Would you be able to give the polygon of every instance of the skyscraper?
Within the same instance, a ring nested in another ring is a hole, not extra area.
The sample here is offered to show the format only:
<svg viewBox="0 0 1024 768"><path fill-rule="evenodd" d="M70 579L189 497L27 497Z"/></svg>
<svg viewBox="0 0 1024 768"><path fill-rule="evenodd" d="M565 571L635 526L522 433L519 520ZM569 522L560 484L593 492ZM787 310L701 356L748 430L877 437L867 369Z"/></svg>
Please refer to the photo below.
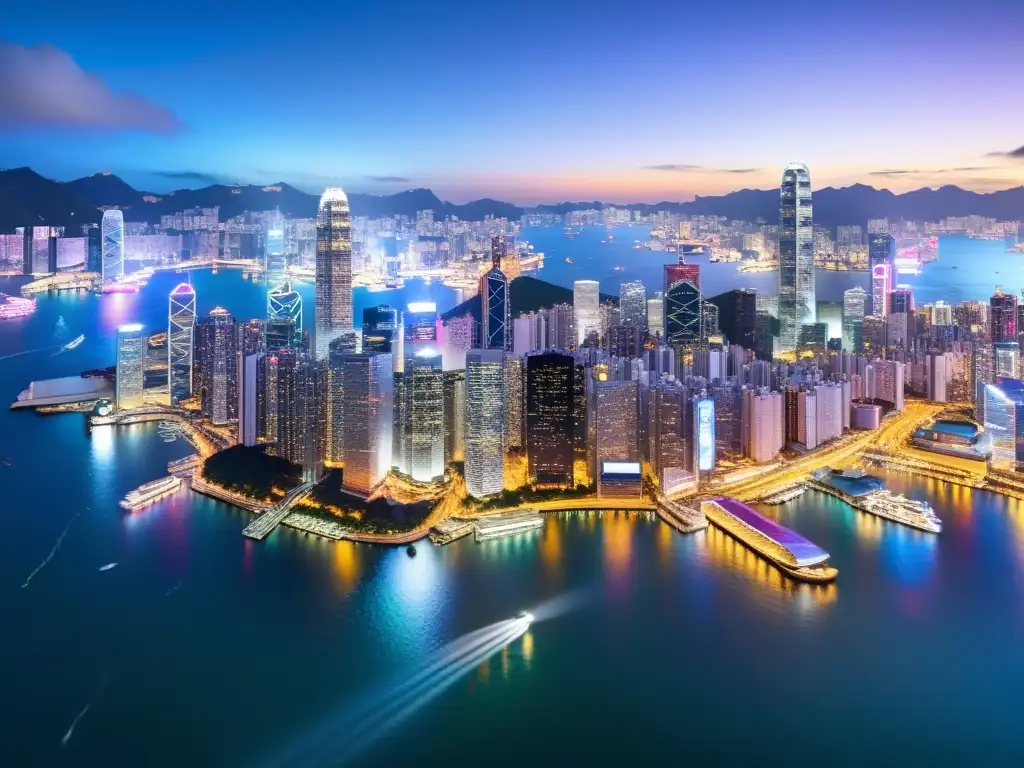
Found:
<svg viewBox="0 0 1024 768"><path fill-rule="evenodd" d="M665 313L665 339L668 344L677 347L697 344L701 342L704 336L703 329L703 302L699 288L688 279L676 283L666 290L664 299Z"/></svg>
<svg viewBox="0 0 1024 768"><path fill-rule="evenodd" d="M102 240L101 229L95 225L91 225L87 233L87 250L86 271L102 275Z"/></svg>
<svg viewBox="0 0 1024 768"><path fill-rule="evenodd" d="M265 257L264 262L264 272L267 284L272 287L276 287L285 279L286 271L286 259L284 245L284 230L277 228L267 229L264 244Z"/></svg>
<svg viewBox="0 0 1024 768"><path fill-rule="evenodd" d="M645 284L641 281L624 282L620 287L619 305L620 313L620 324L632 326L638 329L643 333L647 327L647 298Z"/></svg>
<svg viewBox="0 0 1024 768"><path fill-rule="evenodd" d="M102 265L102 278L104 282L122 280L124 275L124 221L121 210L112 209L104 212L101 222L101 229L102 251L101 255Z"/></svg>
<svg viewBox="0 0 1024 768"><path fill-rule="evenodd" d="M886 232L874 232L869 235L868 243L869 253L869 266L873 270L876 265L883 264L887 264L892 268L894 261L896 252L895 245L895 240L891 235ZM879 314L876 310L874 314Z"/></svg>
<svg viewBox="0 0 1024 768"><path fill-rule="evenodd" d="M349 204L345 193L340 188L326 188L320 200L318 214L315 274L314 351L317 360L327 359L330 344L338 335L353 328L352 284L352 246Z"/></svg>
<svg viewBox="0 0 1024 768"><path fill-rule="evenodd" d="M593 381L588 418L590 444L588 452L591 476L597 478L600 486L600 467L604 461L639 461L638 391L637 380L620 381Z"/></svg>
<svg viewBox="0 0 1024 768"><path fill-rule="evenodd" d="M187 283L181 283L172 290L169 297L168 356L168 384L171 405L175 406L191 396L193 388L192 382L193 370L194 331L196 317L196 297L192 286Z"/></svg>
<svg viewBox="0 0 1024 768"><path fill-rule="evenodd" d="M393 341L398 328L398 311L393 307L385 305L365 308L362 315L362 348L364 352L392 353Z"/></svg>
<svg viewBox="0 0 1024 768"><path fill-rule="evenodd" d="M237 331L233 318L227 310L217 307L207 316L199 320L195 326L196 345L198 349L201 403L202 413L216 425L225 425L237 419Z"/></svg>
<svg viewBox="0 0 1024 768"><path fill-rule="evenodd" d="M237 386L238 402L237 410L238 416L238 441L240 445L251 446L256 444L262 432L261 425L265 427L265 379L265 356L261 353L245 354L238 352L238 382Z"/></svg>
<svg viewBox="0 0 1024 768"><path fill-rule="evenodd" d="M1005 293L998 287L990 300L990 318L991 340L995 342L1004 342L1017 341L1017 301L1015 295Z"/></svg>
<svg viewBox="0 0 1024 768"><path fill-rule="evenodd" d="M862 331L867 295L863 288L858 286L844 292L843 297L842 322L842 348L846 351L856 351L862 344Z"/></svg>
<svg viewBox="0 0 1024 768"><path fill-rule="evenodd" d="M446 465L452 462L463 462L465 457L465 445L464 447L466 409L465 405L466 393L466 380L465 369L443 371L444 428L445 458Z"/></svg>
<svg viewBox="0 0 1024 768"><path fill-rule="evenodd" d="M648 333L652 336L659 337L664 337L664 300L662 292L658 292L655 297L647 300L647 317L646 315Z"/></svg>
<svg viewBox="0 0 1024 768"><path fill-rule="evenodd" d="M480 293L482 301L482 335L484 348L506 350L511 350L511 325L508 280L497 264L498 254L493 254L495 265L480 278Z"/></svg>
<svg viewBox="0 0 1024 768"><path fill-rule="evenodd" d="M719 328L729 342L752 350L756 348L756 291L747 289L735 289L718 295L706 301L718 307Z"/></svg>
<svg viewBox="0 0 1024 768"><path fill-rule="evenodd" d="M668 495L694 480L694 467L693 436L690 427L692 416L688 388L675 382L663 381L650 390L648 437L650 461L659 482L661 492Z"/></svg>
<svg viewBox="0 0 1024 768"><path fill-rule="evenodd" d="M466 359L465 475L467 492L477 498L502 492L503 487L505 410L504 403L504 353L498 349L470 350Z"/></svg>
<svg viewBox="0 0 1024 768"><path fill-rule="evenodd" d="M573 289L573 310L576 335L575 344L582 347L584 341L594 333L600 338L601 332L599 298L599 282L591 280L579 280L574 282Z"/></svg>
<svg viewBox="0 0 1024 768"><path fill-rule="evenodd" d="M505 384L504 396L505 406L505 449L522 448L524 443L524 406L525 362L523 357L509 354L505 356L504 366Z"/></svg>
<svg viewBox="0 0 1024 768"><path fill-rule="evenodd" d="M885 318L889 312L889 295L892 290L892 266L888 263L879 263L871 267L872 283L872 301L871 314L880 318Z"/></svg>
<svg viewBox="0 0 1024 768"><path fill-rule="evenodd" d="M536 484L572 487L574 479L573 470L575 422L574 413L575 385L575 365L572 356L554 351L526 356L526 440L530 482Z"/></svg>
<svg viewBox="0 0 1024 768"><path fill-rule="evenodd" d="M145 353L146 341L142 326L138 324L127 324L119 327L117 333L116 384L115 390L116 408L121 409L137 407L143 404Z"/></svg>
<svg viewBox="0 0 1024 768"><path fill-rule="evenodd" d="M416 481L429 481L444 475L444 417L442 361L440 353L426 348L405 361L405 385L408 402L407 415L409 422L409 473Z"/></svg>
<svg viewBox="0 0 1024 768"><path fill-rule="evenodd" d="M780 351L791 352L797 350L802 325L816 323L816 310L813 253L813 218L811 185L808 168L800 164L790 164L784 171L780 192L779 283Z"/></svg>
<svg viewBox="0 0 1024 768"><path fill-rule="evenodd" d="M393 379L391 354L364 353L349 354L331 362L343 377L342 388L344 393L342 422L346 425L341 441L341 459L344 463L343 487L360 495L366 496L386 477L391 465L393 402Z"/></svg>

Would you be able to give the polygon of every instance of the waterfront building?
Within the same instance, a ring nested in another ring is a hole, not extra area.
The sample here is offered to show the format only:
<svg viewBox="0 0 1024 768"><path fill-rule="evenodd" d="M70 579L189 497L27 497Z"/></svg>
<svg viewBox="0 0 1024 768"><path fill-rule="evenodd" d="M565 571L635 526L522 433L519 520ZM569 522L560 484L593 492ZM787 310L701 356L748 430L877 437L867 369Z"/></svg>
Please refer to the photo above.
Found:
<svg viewBox="0 0 1024 768"><path fill-rule="evenodd" d="M145 359L146 341L142 326L138 324L127 324L119 327L117 333L117 346L115 388L116 408L123 409L137 407L143 405Z"/></svg>
<svg viewBox="0 0 1024 768"><path fill-rule="evenodd" d="M199 389L202 413L216 425L226 425L237 419L237 332L233 318L227 310L217 307L207 316L199 320L195 325L196 347L199 371Z"/></svg>
<svg viewBox="0 0 1024 768"><path fill-rule="evenodd" d="M169 295L168 336L168 386L171 406L176 406L193 394L193 358L196 315L196 295L191 285L187 283L181 283L173 289Z"/></svg>
<svg viewBox="0 0 1024 768"><path fill-rule="evenodd" d="M508 279L499 267L500 253L492 243L492 268L480 278L480 294L482 302L482 335L484 348L506 350L511 350L511 329L509 291Z"/></svg>
<svg viewBox="0 0 1024 768"><path fill-rule="evenodd" d="M599 282L591 280L578 280L573 283L573 312L576 335L573 346L581 346L589 337L596 336L599 341L601 334L601 328L599 300Z"/></svg>
<svg viewBox="0 0 1024 768"><path fill-rule="evenodd" d="M857 429L874 430L880 428L881 418L881 406L863 403L854 403L852 406L852 428Z"/></svg>
<svg viewBox="0 0 1024 768"><path fill-rule="evenodd" d="M718 327L730 344L739 345L747 349L756 349L756 314L757 292L749 289L734 289L711 298L706 301L718 308Z"/></svg>
<svg viewBox="0 0 1024 768"><path fill-rule="evenodd" d="M646 303L646 322L648 333L655 338L663 338L665 333L664 324L664 300L662 292L657 292L654 298L648 299Z"/></svg>
<svg viewBox="0 0 1024 768"><path fill-rule="evenodd" d="M764 390L744 389L742 395L742 449L743 455L758 463L772 462L784 446L784 438L783 417L785 408L784 399L781 393Z"/></svg>
<svg viewBox="0 0 1024 768"><path fill-rule="evenodd" d="M444 461L446 466L453 462L464 462L465 417L466 413L466 383L465 368L444 371L442 377L444 409L444 438L445 450Z"/></svg>
<svg viewBox="0 0 1024 768"><path fill-rule="evenodd" d="M742 395L740 387L724 382L711 387L710 393L715 405L715 436L716 456L720 458L726 457L730 458L739 454L741 450L742 412Z"/></svg>
<svg viewBox="0 0 1024 768"><path fill-rule="evenodd" d="M973 386L971 390L975 400L975 417L978 422L984 423L985 419L986 386L995 383L995 370L994 351L992 345L985 343L979 343L972 346L972 366L971 377Z"/></svg>
<svg viewBox="0 0 1024 768"><path fill-rule="evenodd" d="M653 470L658 480L662 494L669 494L681 490L695 481L692 418L693 412L688 388L676 382L663 381L651 388L647 419L648 453Z"/></svg>
<svg viewBox="0 0 1024 768"><path fill-rule="evenodd" d="M512 355L506 355L504 362L504 379L505 421L504 444L506 450L524 448L524 432L525 412L524 408L525 362L523 357Z"/></svg>
<svg viewBox="0 0 1024 768"><path fill-rule="evenodd" d="M779 281L780 348L783 353L797 351L802 326L816 322L816 312L813 252L813 216L811 183L807 166L792 163L784 171L780 190Z"/></svg>
<svg viewBox="0 0 1024 768"><path fill-rule="evenodd" d="M341 412L334 422L345 425L340 440L339 460L344 464L342 487L365 498L385 479L392 465L393 399L393 362L389 353L366 352L337 355L332 352L332 374L341 378L340 388L343 393Z"/></svg>
<svg viewBox="0 0 1024 768"><path fill-rule="evenodd" d="M573 487L574 438L576 431L575 405L576 385L575 363L572 356L558 352L545 352L528 355L526 359L526 439L529 477L532 484Z"/></svg>
<svg viewBox="0 0 1024 768"><path fill-rule="evenodd" d="M476 498L500 493L503 487L505 411L504 402L504 352L499 349L479 349L468 352L466 360L465 472L467 493Z"/></svg>
<svg viewBox="0 0 1024 768"><path fill-rule="evenodd" d="M992 342L1017 342L1017 300L1015 295L1005 293L998 287L989 302L990 312L990 333Z"/></svg>
<svg viewBox="0 0 1024 768"><path fill-rule="evenodd" d="M647 325L647 298L645 284L641 281L629 281L621 284L619 298L620 324L627 326L632 326L638 329L642 333L646 331Z"/></svg>
<svg viewBox="0 0 1024 768"><path fill-rule="evenodd" d="M399 326L398 311L393 307L386 305L377 305L379 306L364 308L362 315L362 351L386 354L392 354L395 335Z"/></svg>
<svg viewBox="0 0 1024 768"><path fill-rule="evenodd" d="M300 347L303 334L302 301L300 294L293 289L289 280L284 282L268 292L268 330L271 324L276 330L272 346L268 337L268 348L275 349L286 347ZM284 336L286 325L290 328L290 336Z"/></svg>
<svg viewBox="0 0 1024 768"><path fill-rule="evenodd" d="M815 417L816 421L815 430L818 446L842 436L844 425L843 411L844 403L844 394L842 384L835 382L830 382L818 385L814 388L815 404Z"/></svg>
<svg viewBox="0 0 1024 768"><path fill-rule="evenodd" d="M985 413L984 426L992 441L991 469L1007 472L1015 472L1024 466L1024 381L1015 378L1005 377L998 380L998 384L988 384L985 388Z"/></svg>
<svg viewBox="0 0 1024 768"><path fill-rule="evenodd" d="M862 346L862 330L867 300L867 294L862 287L857 286L844 292L842 310L842 349L846 351L856 351Z"/></svg>
<svg viewBox="0 0 1024 768"><path fill-rule="evenodd" d="M326 378L325 365L306 354L287 349L278 351L277 388L278 455L300 465L308 477L317 478L322 472L325 454L327 409L326 404Z"/></svg>
<svg viewBox="0 0 1024 768"><path fill-rule="evenodd" d="M624 461L631 462L639 460L638 427L638 382L633 380L621 381L596 381L591 382L591 392L588 415L589 448L587 452L591 476L596 476L600 487L599 468L604 461L618 462Z"/></svg>
<svg viewBox="0 0 1024 768"><path fill-rule="evenodd" d="M102 245L101 254L102 278L103 282L120 281L124 276L124 221L123 214L120 210L112 209L104 212L101 221L101 235Z"/></svg>
<svg viewBox="0 0 1024 768"><path fill-rule="evenodd" d="M271 286L277 286L285 280L287 264L284 242L284 230L280 228L271 228L266 231L264 243L264 274L267 284Z"/></svg>
<svg viewBox="0 0 1024 768"><path fill-rule="evenodd" d="M328 357L330 343L342 332L353 329L352 261L352 245L349 203L346 194L339 188L327 188L320 199L317 223L317 238L315 264L315 297L313 347L316 359L323 360Z"/></svg>

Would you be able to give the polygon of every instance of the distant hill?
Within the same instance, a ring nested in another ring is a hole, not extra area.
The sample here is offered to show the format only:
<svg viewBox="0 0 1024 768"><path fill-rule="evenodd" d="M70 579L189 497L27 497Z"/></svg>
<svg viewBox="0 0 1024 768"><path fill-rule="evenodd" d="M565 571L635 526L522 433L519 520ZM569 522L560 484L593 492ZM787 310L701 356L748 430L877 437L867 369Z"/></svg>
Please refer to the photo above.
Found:
<svg viewBox="0 0 1024 768"><path fill-rule="evenodd" d="M319 196L304 192L286 183L235 186L217 185L158 194L136 190L114 174L100 173L67 182L46 179L27 167L0 171L0 233L25 225L70 225L99 222L103 207L119 207L125 211L126 220L158 223L161 216L194 207L219 207L222 220L249 211L280 209L286 216L311 218L316 215ZM976 193L953 186L897 194L859 184L848 187L815 190L813 197L815 223L832 228L845 224L864 224L871 217L933 221L949 216L981 215L1004 220L1024 220L1024 187L989 193ZM525 212L564 213L571 210L604 208L607 204L599 201L569 202L525 208L510 203L487 198L460 205L441 200L431 190L420 188L383 196L355 193L349 195L353 215L373 217L414 216L419 210L433 210L436 220L451 216L475 222L489 216L517 219ZM720 196L698 197L692 202L639 203L619 206L648 213L664 211L694 215L719 215L730 219L778 221L779 190L743 190Z"/></svg>
<svg viewBox="0 0 1024 768"><path fill-rule="evenodd" d="M562 303L573 305L573 290L526 275L522 275L512 280L509 285L510 314L514 317L524 313L533 312ZM482 300L478 293L440 316L444 321L470 314L478 323L482 322ZM600 293L601 302L611 302L618 305L618 296Z"/></svg>

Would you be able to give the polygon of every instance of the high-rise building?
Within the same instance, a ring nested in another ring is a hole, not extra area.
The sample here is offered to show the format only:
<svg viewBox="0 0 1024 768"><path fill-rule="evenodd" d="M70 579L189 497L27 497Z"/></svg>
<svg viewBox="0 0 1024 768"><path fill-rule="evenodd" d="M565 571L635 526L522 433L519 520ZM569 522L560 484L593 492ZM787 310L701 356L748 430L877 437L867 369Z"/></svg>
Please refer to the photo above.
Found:
<svg viewBox="0 0 1024 768"><path fill-rule="evenodd" d="M888 264L892 269L896 253L895 240L888 232L882 231L877 231L870 234L868 242L869 254L869 266L873 271L875 266L882 264ZM874 314L880 314L877 309L873 310Z"/></svg>
<svg viewBox="0 0 1024 768"><path fill-rule="evenodd" d="M322 471L325 454L327 409L326 404L326 376L324 363L313 359L305 354L298 354L293 350L281 350L278 354L278 433L279 455L303 467L308 476L318 477Z"/></svg>
<svg viewBox="0 0 1024 768"><path fill-rule="evenodd" d="M465 369L443 371L444 430L445 458L445 465L455 462L464 462L465 454L466 380Z"/></svg>
<svg viewBox="0 0 1024 768"><path fill-rule="evenodd" d="M648 333L652 336L657 337L664 337L665 333L664 320L664 300L662 292L658 292L655 297L647 300L646 305L646 321Z"/></svg>
<svg viewBox="0 0 1024 768"><path fill-rule="evenodd" d="M320 199L318 214L315 271L314 351L316 359L323 360L328 357L330 342L343 332L353 329L352 256L351 224L348 198L340 188L327 188Z"/></svg>
<svg viewBox="0 0 1024 768"><path fill-rule="evenodd" d="M742 396L742 453L755 462L762 463L773 461L784 446L784 399L781 393L762 390L744 389Z"/></svg>
<svg viewBox="0 0 1024 768"><path fill-rule="evenodd" d="M1019 371L1019 344L1014 340L1013 342L996 342L992 344L993 350L994 375L997 379L1000 377L1016 378Z"/></svg>
<svg viewBox="0 0 1024 768"><path fill-rule="evenodd" d="M482 302L482 335L484 348L491 349L510 350L512 345L509 292L508 280L499 267L500 250L494 250L492 245L493 267L480 278L480 294Z"/></svg>
<svg viewBox="0 0 1024 768"><path fill-rule="evenodd" d="M87 236L87 252L86 271L102 275L103 264L102 253L102 237L101 230L97 225L93 225L88 229Z"/></svg>
<svg viewBox="0 0 1024 768"><path fill-rule="evenodd" d="M238 443L247 446L254 446L263 434L261 423L265 427L265 401L266 391L265 387L266 357L261 353L242 354L240 351L238 374L238 404L237 408L238 418Z"/></svg>
<svg viewBox="0 0 1024 768"><path fill-rule="evenodd" d="M688 388L676 382L664 381L651 388L648 412L648 425L647 429L650 461L659 483L662 494L670 494L695 481L692 418L693 413Z"/></svg>
<svg viewBox="0 0 1024 768"><path fill-rule="evenodd" d="M393 362L389 353L364 353L343 355L339 358L332 357L332 374L336 370L343 380L341 388L344 393L341 420L345 427L341 440L340 459L344 462L343 487L365 497L384 480L392 465Z"/></svg>
<svg viewBox="0 0 1024 768"><path fill-rule="evenodd" d="M600 478L599 470L603 461L639 461L638 382L634 380L593 381L588 415L589 447L587 453L591 475Z"/></svg>
<svg viewBox="0 0 1024 768"><path fill-rule="evenodd" d="M526 362L526 441L530 482L534 484L572 487L574 483L573 464L576 427L575 408L575 363L573 357L556 351L527 355Z"/></svg>
<svg viewBox="0 0 1024 768"><path fill-rule="evenodd" d="M410 302L402 318L402 333L401 346L402 359L406 360L417 355L424 350L428 350L432 353L437 351L438 342L437 323L437 308L435 302ZM396 359L396 371L400 362Z"/></svg>
<svg viewBox="0 0 1024 768"><path fill-rule="evenodd" d="M524 442L524 404L525 362L523 357L509 354L505 356L504 367L504 379L505 423L504 442L506 450L523 448Z"/></svg>
<svg viewBox="0 0 1024 768"><path fill-rule="evenodd" d="M284 230L279 228L271 228L266 231L264 246L264 274L268 285L275 287L285 280L287 266L284 242Z"/></svg>
<svg viewBox="0 0 1024 768"><path fill-rule="evenodd" d="M871 314L877 317L884 318L889 314L889 296L892 290L892 265L886 262L872 266L872 299Z"/></svg>
<svg viewBox="0 0 1024 768"><path fill-rule="evenodd" d="M403 372L395 374L395 420L392 462L402 472L411 476L414 480L428 482L444 475L445 443L444 384L441 353L431 347L425 347L410 356L407 343Z"/></svg>
<svg viewBox="0 0 1024 768"><path fill-rule="evenodd" d="M745 289L734 289L706 300L718 308L718 326L730 344L738 345L753 350L756 346L756 291Z"/></svg>
<svg viewBox="0 0 1024 768"><path fill-rule="evenodd" d="M505 412L504 401L504 352L498 349L470 350L466 359L465 473L467 493L477 498L500 493L503 487Z"/></svg>
<svg viewBox="0 0 1024 768"><path fill-rule="evenodd" d="M811 184L807 166L791 163L784 171L780 192L779 278L780 349L785 353L797 350L802 325L816 323L816 310L813 253L813 216Z"/></svg>
<svg viewBox="0 0 1024 768"><path fill-rule="evenodd" d="M621 325L633 326L643 333L647 327L647 298L645 284L641 281L632 281L621 284L619 299L620 321Z"/></svg>
<svg viewBox="0 0 1024 768"><path fill-rule="evenodd" d="M998 287L990 300L990 333L992 342L1004 342L1017 341L1017 300L1015 295L1005 293Z"/></svg>
<svg viewBox="0 0 1024 768"><path fill-rule="evenodd" d="M268 349L278 349L286 347L300 347L303 334L302 303L300 294L293 289L290 282L286 281L268 292L268 314L267 343Z"/></svg>
<svg viewBox="0 0 1024 768"><path fill-rule="evenodd" d="M395 335L398 329L398 311L393 307L386 305L380 305L375 307L370 307L363 310L362 319L362 348L364 352L374 352L391 354Z"/></svg>
<svg viewBox="0 0 1024 768"><path fill-rule="evenodd" d="M142 326L138 324L127 324L119 327L117 333L116 379L115 396L116 408L121 409L137 407L143 404L145 358L146 341Z"/></svg>
<svg viewBox="0 0 1024 768"><path fill-rule="evenodd" d="M104 211L101 222L101 228L102 250L101 254L102 268L102 280L105 282L122 280L124 276L124 221L122 211L114 209Z"/></svg>
<svg viewBox="0 0 1024 768"><path fill-rule="evenodd" d="M576 346L581 346L590 336L595 335L599 340L601 333L600 311L599 304L599 282L591 280L579 280L574 282L573 309L576 337L574 341Z"/></svg>
<svg viewBox="0 0 1024 768"><path fill-rule="evenodd" d="M181 283L170 292L169 299L168 351L168 385L171 405L175 406L192 395L193 387L193 373L194 329L196 318L196 295L190 283Z"/></svg>
<svg viewBox="0 0 1024 768"><path fill-rule="evenodd" d="M675 347L698 344L703 340L703 302L699 287L689 280L683 280L673 284L666 290L664 298L665 314L665 341Z"/></svg>
<svg viewBox="0 0 1024 768"><path fill-rule="evenodd" d="M715 468L716 457L715 404L714 399L705 394L700 394L693 398L691 406L693 410L693 442L695 457L695 474L711 471Z"/></svg>
<svg viewBox="0 0 1024 768"><path fill-rule="evenodd" d="M842 319L842 349L846 351L856 351L862 346L862 331L863 323L866 312L867 292L862 288L858 286L844 292L843 296Z"/></svg>
<svg viewBox="0 0 1024 768"><path fill-rule="evenodd" d="M202 413L216 425L225 425L237 419L237 331L233 318L227 310L217 307L207 316L197 321L195 325L196 346L199 360L200 393Z"/></svg>
<svg viewBox="0 0 1024 768"><path fill-rule="evenodd" d="M991 469L1013 473L1024 466L1024 382L1015 378L1007 377L999 379L996 384L986 384L984 391L984 424L985 432L992 436Z"/></svg>

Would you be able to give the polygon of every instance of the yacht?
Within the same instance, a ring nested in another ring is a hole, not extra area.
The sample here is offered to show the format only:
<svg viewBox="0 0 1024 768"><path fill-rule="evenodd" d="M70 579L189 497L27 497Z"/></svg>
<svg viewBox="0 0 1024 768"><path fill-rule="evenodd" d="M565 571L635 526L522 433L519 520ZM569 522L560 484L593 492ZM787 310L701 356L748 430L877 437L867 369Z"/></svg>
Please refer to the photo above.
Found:
<svg viewBox="0 0 1024 768"><path fill-rule="evenodd" d="M121 507L127 511L135 511L178 491L181 485L181 479L174 476L168 476L145 484L127 494L120 503Z"/></svg>
<svg viewBox="0 0 1024 768"><path fill-rule="evenodd" d="M879 490L858 498L856 506L867 512L926 532L939 533L942 529L942 523L929 504L923 501L909 499L902 495L895 495L889 490Z"/></svg>

